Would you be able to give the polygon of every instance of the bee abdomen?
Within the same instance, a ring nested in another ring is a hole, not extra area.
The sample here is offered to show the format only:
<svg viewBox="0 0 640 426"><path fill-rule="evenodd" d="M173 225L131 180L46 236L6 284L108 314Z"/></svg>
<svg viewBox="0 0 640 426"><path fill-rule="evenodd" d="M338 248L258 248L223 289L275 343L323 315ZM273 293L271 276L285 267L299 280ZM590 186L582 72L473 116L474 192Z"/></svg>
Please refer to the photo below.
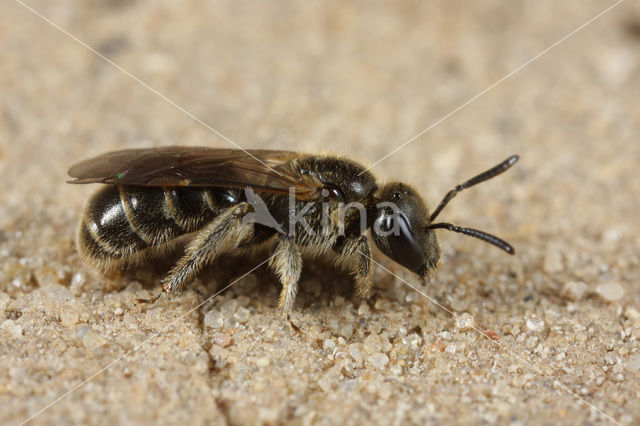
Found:
<svg viewBox="0 0 640 426"><path fill-rule="evenodd" d="M199 188L181 187L169 188L130 186L115 186L109 185L99 190L90 200L85 208L78 235L78 247L81 254L95 264L101 265L108 264L112 261L126 259L147 248L162 245L181 235L197 231L211 221L224 208L239 201L238 191L209 188Z"/></svg>
<svg viewBox="0 0 640 426"><path fill-rule="evenodd" d="M85 208L78 233L78 247L81 255L97 263L124 258L148 247L148 243L137 234L131 224L121 196L119 187L108 185L96 192L90 199Z"/></svg>
<svg viewBox="0 0 640 426"><path fill-rule="evenodd" d="M179 226L174 219L172 211L165 196L165 192L162 188L154 187L130 186L118 186L119 194L123 211L134 233L149 246L156 246L161 245L181 235L186 231Z"/></svg>
<svg viewBox="0 0 640 426"><path fill-rule="evenodd" d="M221 208L221 201L215 195L216 190L203 188L179 187L171 187L163 190L166 205L170 212L173 219L178 226L186 232L193 232L199 229L212 220L219 212Z"/></svg>

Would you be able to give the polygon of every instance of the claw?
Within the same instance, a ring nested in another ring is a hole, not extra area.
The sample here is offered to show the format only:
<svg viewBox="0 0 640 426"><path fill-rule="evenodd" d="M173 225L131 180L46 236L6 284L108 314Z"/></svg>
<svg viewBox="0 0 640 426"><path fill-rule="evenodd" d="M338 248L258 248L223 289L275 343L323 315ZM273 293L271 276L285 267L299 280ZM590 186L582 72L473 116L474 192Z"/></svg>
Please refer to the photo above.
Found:
<svg viewBox="0 0 640 426"><path fill-rule="evenodd" d="M296 333L297 334L302 334L302 330L297 326L296 326L290 318L290 315L288 314L287 313L286 317L289 324Z"/></svg>
<svg viewBox="0 0 640 426"><path fill-rule="evenodd" d="M159 298L163 296L167 292L163 289L161 289L158 294L149 299L145 299L139 298L135 300L135 305L142 304L152 304L156 302Z"/></svg>

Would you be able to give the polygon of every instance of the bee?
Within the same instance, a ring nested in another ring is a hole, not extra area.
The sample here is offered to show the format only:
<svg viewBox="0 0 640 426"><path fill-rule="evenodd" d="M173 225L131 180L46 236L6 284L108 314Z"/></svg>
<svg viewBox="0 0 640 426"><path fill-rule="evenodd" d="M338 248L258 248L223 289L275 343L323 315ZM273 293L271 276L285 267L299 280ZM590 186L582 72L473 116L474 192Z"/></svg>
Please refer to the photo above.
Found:
<svg viewBox="0 0 640 426"><path fill-rule="evenodd" d="M104 270L132 265L154 256L183 236L189 239L184 255L162 281L162 290L155 298L179 290L206 266L223 254L240 254L249 249L271 244L270 266L282 285L278 308L288 313L293 306L301 273L303 253L328 253L350 265L358 293L366 297L372 289L372 262L369 235L377 248L394 261L423 278L439 263L440 250L435 230L444 229L477 238L512 254L516 251L506 241L482 231L435 220L447 204L461 191L503 173L519 159L515 154L494 167L453 188L431 213L416 190L403 182L378 183L365 166L346 158L303 154L276 150L242 150L168 146L156 148L113 151L75 164L68 170L74 184L100 183L104 185L88 200L77 232L77 249L86 263Z"/></svg>

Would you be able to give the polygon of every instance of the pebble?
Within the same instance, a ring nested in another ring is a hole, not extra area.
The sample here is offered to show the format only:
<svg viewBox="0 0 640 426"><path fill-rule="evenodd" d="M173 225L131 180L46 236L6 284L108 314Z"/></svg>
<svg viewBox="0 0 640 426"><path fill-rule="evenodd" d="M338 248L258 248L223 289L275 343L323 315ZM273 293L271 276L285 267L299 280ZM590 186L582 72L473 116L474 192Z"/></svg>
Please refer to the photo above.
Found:
<svg viewBox="0 0 640 426"><path fill-rule="evenodd" d="M70 290L75 296L79 296L82 292L82 288L86 282L86 276L82 273L77 273L72 276L70 283Z"/></svg>
<svg viewBox="0 0 640 426"><path fill-rule="evenodd" d="M525 385L535 377L531 374L528 373L523 375L519 375L513 378L512 383L515 387L522 387Z"/></svg>
<svg viewBox="0 0 640 426"><path fill-rule="evenodd" d="M473 316L468 313L463 313L463 314L456 316L456 320L455 325L457 329L464 330L473 329L475 324L475 320Z"/></svg>
<svg viewBox="0 0 640 426"><path fill-rule="evenodd" d="M69 327L74 325L78 323L79 319L79 316L77 312L69 310L63 310L60 314L60 318L61 324L65 327Z"/></svg>
<svg viewBox="0 0 640 426"><path fill-rule="evenodd" d="M446 330L440 333L440 337L444 340L451 340L451 335L448 330L447 332Z"/></svg>
<svg viewBox="0 0 640 426"><path fill-rule="evenodd" d="M379 336L375 334L370 334L365 340L363 344L363 348L367 353L372 354L380 352L381 342L381 340Z"/></svg>
<svg viewBox="0 0 640 426"><path fill-rule="evenodd" d="M1 324L0 328L5 331L12 337L16 338L22 336L23 332L23 330L21 326L17 324L12 320L11 319L7 319Z"/></svg>
<svg viewBox="0 0 640 426"><path fill-rule="evenodd" d="M586 342L587 338L587 334L582 332L579 332L575 334L574 338L577 342L582 343Z"/></svg>
<svg viewBox="0 0 640 426"><path fill-rule="evenodd" d="M81 326L78 331L78 336L81 337L83 346L89 351L93 351L103 346L108 341L101 336L91 328L87 326Z"/></svg>
<svg viewBox="0 0 640 426"><path fill-rule="evenodd" d="M130 312L128 312L124 314L123 319L123 324L127 326L130 329L136 329L138 328L138 324L135 315Z"/></svg>
<svg viewBox="0 0 640 426"><path fill-rule="evenodd" d="M232 317L238 308L238 303L237 299L233 298L235 299L231 299L223 301L220 305L220 311L226 319Z"/></svg>
<svg viewBox="0 0 640 426"><path fill-rule="evenodd" d="M371 355L367 360L372 366L376 368L381 370L385 368L385 367L389 361L389 357L385 354L381 353L378 353Z"/></svg>
<svg viewBox="0 0 640 426"><path fill-rule="evenodd" d="M625 317L633 321L640 319L640 314L637 310L632 307L628 307L625 312ZM1 303L0 301L0 305L1 307Z"/></svg>
<svg viewBox="0 0 640 426"><path fill-rule="evenodd" d="M350 344L348 350L349 354L357 363L361 363L363 361L363 357L362 352L359 348L357 344Z"/></svg>
<svg viewBox="0 0 640 426"><path fill-rule="evenodd" d="M411 291L407 293L404 299L406 303L411 303L416 301L419 300L419 299L421 295L416 291Z"/></svg>
<svg viewBox="0 0 640 426"><path fill-rule="evenodd" d="M358 316L366 316L370 315L371 311L367 303L361 303L358 309Z"/></svg>
<svg viewBox="0 0 640 426"><path fill-rule="evenodd" d="M344 321L339 324L337 331L338 334L346 339L349 339L353 334L353 324L348 321Z"/></svg>
<svg viewBox="0 0 640 426"><path fill-rule="evenodd" d="M616 281L610 281L599 284L596 289L596 293L604 300L608 302L614 302L618 301L622 299L625 293L624 287L620 283Z"/></svg>
<svg viewBox="0 0 640 426"><path fill-rule="evenodd" d="M640 354L636 354L636 355L631 356L626 363L626 368L633 373L636 374L640 371Z"/></svg>
<svg viewBox="0 0 640 426"><path fill-rule="evenodd" d="M63 285L49 283L40 288L40 292L53 301L58 302L62 302L67 301L73 298L72 294L67 288L62 286Z"/></svg>
<svg viewBox="0 0 640 426"><path fill-rule="evenodd" d="M382 298L378 298L380 299L377 299L374 305L375 309L382 311L390 311L392 308L392 303L388 299Z"/></svg>
<svg viewBox="0 0 640 426"><path fill-rule="evenodd" d="M526 325L529 330L535 332L541 331L544 327L546 323L542 320L537 319L533 318L528 318L526 321Z"/></svg>
<svg viewBox="0 0 640 426"><path fill-rule="evenodd" d="M396 366L391 367L391 373L397 376L401 375L402 373L402 367L398 365L394 365Z"/></svg>
<svg viewBox="0 0 640 426"><path fill-rule="evenodd" d="M581 281L570 281L566 282L560 292L560 295L565 298L572 301L578 301L583 299L587 293L589 288L587 284Z"/></svg>
<svg viewBox="0 0 640 426"><path fill-rule="evenodd" d="M370 329L371 333L375 334L379 334L382 330L382 326L377 322L372 322L368 324Z"/></svg>
<svg viewBox="0 0 640 426"><path fill-rule="evenodd" d="M211 345L211 347L208 352L211 356L216 362L220 362L227 359L229 356L231 352L228 350L221 347L217 345Z"/></svg>
<svg viewBox="0 0 640 426"><path fill-rule="evenodd" d="M222 328L224 324L224 317L220 311L210 310L205 314L204 319L204 326L208 328Z"/></svg>
<svg viewBox="0 0 640 426"><path fill-rule="evenodd" d="M402 338L402 343L408 345L413 349L417 349L422 343L422 338L418 335L416 333L412 333Z"/></svg>
<svg viewBox="0 0 640 426"><path fill-rule="evenodd" d="M245 323L249 320L250 313L248 309L241 307L235 312L234 317L237 321L244 324Z"/></svg>
<svg viewBox="0 0 640 426"><path fill-rule="evenodd" d="M44 269L38 269L34 271L34 277L40 287L43 288L48 286L52 286L59 285L59 281L55 271L48 268Z"/></svg>
<svg viewBox="0 0 640 426"><path fill-rule="evenodd" d="M614 354L612 352L608 352L604 357L605 362L609 365L613 365L617 363L618 361L618 357Z"/></svg>
<svg viewBox="0 0 640 426"><path fill-rule="evenodd" d="M498 334L495 330L490 329L486 329L482 331L483 335L486 337L496 341L499 339L499 335Z"/></svg>
<svg viewBox="0 0 640 426"><path fill-rule="evenodd" d="M7 293L0 291L0 309L3 309L9 302L11 298L10 297Z"/></svg>
<svg viewBox="0 0 640 426"><path fill-rule="evenodd" d="M334 341L330 339L326 339L323 343L323 349L328 352L333 352L336 346L335 342L332 342Z"/></svg>
<svg viewBox="0 0 640 426"><path fill-rule="evenodd" d="M239 307L240 306L245 307L249 305L251 301L251 299L250 298L244 295L241 295L236 298Z"/></svg>
<svg viewBox="0 0 640 426"><path fill-rule="evenodd" d="M614 244L619 242L622 238L623 237L623 233L620 228L613 227L606 230L603 233L602 237L605 242Z"/></svg>
<svg viewBox="0 0 640 426"><path fill-rule="evenodd" d="M232 338L230 335L221 333L222 334L215 334L213 337L213 343L219 346L224 347L230 346L232 342Z"/></svg>

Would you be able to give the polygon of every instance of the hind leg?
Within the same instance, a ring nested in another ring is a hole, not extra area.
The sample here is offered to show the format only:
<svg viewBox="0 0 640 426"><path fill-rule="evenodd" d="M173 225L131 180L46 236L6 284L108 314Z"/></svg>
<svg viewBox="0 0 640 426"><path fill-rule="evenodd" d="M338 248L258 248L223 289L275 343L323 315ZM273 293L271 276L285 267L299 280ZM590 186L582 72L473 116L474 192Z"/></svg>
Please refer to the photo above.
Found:
<svg viewBox="0 0 640 426"><path fill-rule="evenodd" d="M286 313L290 312L294 303L298 288L298 283L301 273L302 267L302 263L300 251L291 238L283 234L279 234L273 246L273 255L269 263L270 266L278 276L282 286L279 302L279 309Z"/></svg>
<svg viewBox="0 0 640 426"><path fill-rule="evenodd" d="M193 241L188 245L185 255L170 272L163 282L162 286L165 293L170 293L182 288L185 283L191 279L207 264L212 262L218 256L235 248L252 237L254 228L252 223L243 224L242 220L245 215L250 212L250 205L244 202L228 208L215 218L212 222L199 232Z"/></svg>

